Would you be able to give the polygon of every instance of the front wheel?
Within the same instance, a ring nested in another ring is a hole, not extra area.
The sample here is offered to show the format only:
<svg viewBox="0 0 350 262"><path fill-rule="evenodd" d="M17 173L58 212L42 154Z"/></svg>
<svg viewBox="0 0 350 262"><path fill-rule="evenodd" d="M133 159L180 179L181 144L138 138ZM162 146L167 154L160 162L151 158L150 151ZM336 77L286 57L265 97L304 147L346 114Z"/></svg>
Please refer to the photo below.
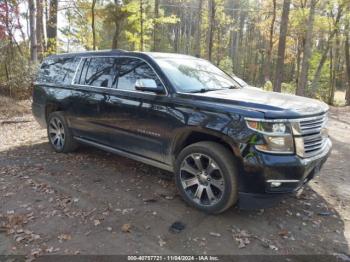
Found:
<svg viewBox="0 0 350 262"><path fill-rule="evenodd" d="M52 147L56 152L61 153L66 153L74 151L77 147L77 143L74 139L70 129L69 129L64 116L61 112L54 112L49 115L48 119L47 130L49 141Z"/></svg>
<svg viewBox="0 0 350 262"><path fill-rule="evenodd" d="M182 150L176 160L175 167L175 180L180 193L184 200L191 205L207 213L213 213L215 214L223 212L235 204L238 199L238 174L233 154L226 147L214 142L200 142L191 145Z"/></svg>

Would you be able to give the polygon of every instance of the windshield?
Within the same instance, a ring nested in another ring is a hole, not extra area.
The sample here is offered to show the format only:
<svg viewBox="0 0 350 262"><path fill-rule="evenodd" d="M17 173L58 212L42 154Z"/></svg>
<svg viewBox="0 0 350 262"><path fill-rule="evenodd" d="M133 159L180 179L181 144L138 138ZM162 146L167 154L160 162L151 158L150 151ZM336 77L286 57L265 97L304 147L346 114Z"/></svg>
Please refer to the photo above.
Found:
<svg viewBox="0 0 350 262"><path fill-rule="evenodd" d="M166 75L175 87L177 91L186 93L190 93L205 92L223 89L234 88L240 88L241 86L229 76L218 68L209 62L205 60L192 58L188 59L176 58L160 58L156 60Z"/></svg>

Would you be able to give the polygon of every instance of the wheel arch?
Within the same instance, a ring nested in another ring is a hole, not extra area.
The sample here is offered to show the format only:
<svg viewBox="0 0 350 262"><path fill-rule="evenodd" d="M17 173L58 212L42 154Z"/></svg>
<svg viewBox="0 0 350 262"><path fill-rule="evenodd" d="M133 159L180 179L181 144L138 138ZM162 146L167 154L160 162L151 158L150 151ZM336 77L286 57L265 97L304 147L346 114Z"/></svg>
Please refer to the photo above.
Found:
<svg viewBox="0 0 350 262"><path fill-rule="evenodd" d="M227 136L221 133L212 130L199 128L195 128L188 130L184 130L177 135L175 137L172 142L171 149L171 156L173 157L172 161L174 162L179 153L186 147L192 144L203 141L209 141L216 142L222 145L230 151L235 156L239 157L239 146L231 139Z"/></svg>
<svg viewBox="0 0 350 262"><path fill-rule="evenodd" d="M54 112L61 111L63 110L63 107L58 103L52 102L48 102L45 107L45 120L47 125L48 118L50 114Z"/></svg>

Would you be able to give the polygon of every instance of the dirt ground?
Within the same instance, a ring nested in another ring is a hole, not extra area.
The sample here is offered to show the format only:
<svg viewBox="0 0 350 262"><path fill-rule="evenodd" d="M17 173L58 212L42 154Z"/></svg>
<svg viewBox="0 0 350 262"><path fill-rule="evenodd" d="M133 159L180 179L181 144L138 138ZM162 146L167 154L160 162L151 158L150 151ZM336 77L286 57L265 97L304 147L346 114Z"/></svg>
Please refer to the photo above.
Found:
<svg viewBox="0 0 350 262"><path fill-rule="evenodd" d="M217 255L232 254L335 254L344 259L349 259L350 231L350 108L331 108L330 133L334 146L332 155L322 170L321 175L311 182L300 196L286 199L273 209L245 211L234 208L223 214L215 216L204 214L187 206L177 194L171 174L152 167L89 147L81 147L77 152L69 154L58 154L53 152L48 143L45 130L41 129L28 111L29 103L24 103L23 110L11 114L10 106L3 103L0 118L0 254L24 254L33 256L47 254L209 254ZM175 233L168 230L175 221L182 222L186 226L181 232Z"/></svg>

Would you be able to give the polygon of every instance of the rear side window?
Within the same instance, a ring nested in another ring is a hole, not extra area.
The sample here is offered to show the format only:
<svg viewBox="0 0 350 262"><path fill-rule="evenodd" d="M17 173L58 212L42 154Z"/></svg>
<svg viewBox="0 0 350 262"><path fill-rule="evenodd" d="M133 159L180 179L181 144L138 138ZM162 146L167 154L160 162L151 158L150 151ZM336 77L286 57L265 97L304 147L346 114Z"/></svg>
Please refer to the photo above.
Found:
<svg viewBox="0 0 350 262"><path fill-rule="evenodd" d="M135 84L138 79L153 79L157 82L158 87L163 88L163 87L158 77L152 68L145 62L139 59L135 58L118 58L119 74L117 88L118 89L122 90L135 91Z"/></svg>
<svg viewBox="0 0 350 262"><path fill-rule="evenodd" d="M42 64L37 78L37 82L41 83L56 84L70 84L72 80L78 63L78 59L69 57L71 58L49 58L45 60Z"/></svg>
<svg viewBox="0 0 350 262"><path fill-rule="evenodd" d="M104 57L97 58L93 58L85 59L81 68L78 72L80 75L79 79L75 79L75 83L85 85L97 87L101 87L110 88L115 87L117 79L116 78L117 67L116 62L116 58Z"/></svg>
<svg viewBox="0 0 350 262"><path fill-rule="evenodd" d="M62 68L65 73L64 77L63 78L63 83L66 84L71 84L73 80L76 69L79 63L80 59L76 58L69 58L63 63Z"/></svg>

